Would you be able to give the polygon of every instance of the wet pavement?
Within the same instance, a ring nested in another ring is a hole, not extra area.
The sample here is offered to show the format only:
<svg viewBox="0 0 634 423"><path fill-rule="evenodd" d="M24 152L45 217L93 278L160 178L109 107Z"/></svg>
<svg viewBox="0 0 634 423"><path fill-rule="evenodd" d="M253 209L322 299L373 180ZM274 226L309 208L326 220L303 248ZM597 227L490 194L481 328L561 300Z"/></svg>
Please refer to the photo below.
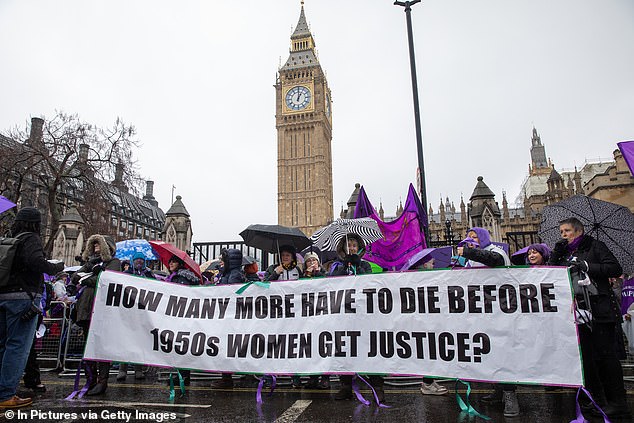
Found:
<svg viewBox="0 0 634 423"><path fill-rule="evenodd" d="M456 383L449 381L443 383L451 392L442 396L421 396L417 382L397 381L385 386L387 408L380 408L375 405L366 406L355 400L334 401L333 397L339 385L334 379L330 390L297 389L291 387L288 379L282 379L272 396L263 393L263 404L256 404L256 388L211 389L211 380L194 380L183 398L178 394L173 402L169 402L169 388L165 382L153 378L136 382L131 374L126 382L114 382L114 374L105 395L68 401L64 399L73 389L73 377L59 377L54 373L43 373L43 382L47 388L46 393L35 395L33 405L11 413L0 413L0 421L11 421L72 423L93 421L108 422L263 422L449 422L453 423L484 422L482 418L461 413L457 403L454 388ZM542 387L519 386L517 392L522 412L519 417L507 418L503 416L502 406L479 406L477 399L492 390L488 384L472 384L472 405L481 413L491 418L492 422L527 423L569 422L575 418L575 390L569 389L546 390ZM634 383L627 386L629 410L634 410ZM602 418L591 418L590 422L602 422ZM21 387L18 394L31 393ZM364 391L366 398L370 398L370 393ZM461 393L464 399L465 390L461 389Z"/></svg>

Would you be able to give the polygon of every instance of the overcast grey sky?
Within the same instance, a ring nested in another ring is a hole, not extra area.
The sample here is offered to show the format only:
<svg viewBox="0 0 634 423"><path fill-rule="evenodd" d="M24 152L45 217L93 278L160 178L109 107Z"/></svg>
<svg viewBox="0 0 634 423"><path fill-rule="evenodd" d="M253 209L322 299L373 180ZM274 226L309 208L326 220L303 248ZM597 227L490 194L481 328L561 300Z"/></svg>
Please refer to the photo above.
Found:
<svg viewBox="0 0 634 423"><path fill-rule="evenodd" d="M299 17L300 0L183 1L135 0L0 0L0 131L23 125L33 116L52 116L56 109L78 114L85 120L105 127L119 117L136 126L143 146L138 153L142 176L155 181L155 196L164 210L169 209L172 183L193 217L194 240L233 240L250 223L275 223L277 219L276 139L273 86L278 65L288 57L291 33ZM629 0L425 0L412 8L420 94L428 196L436 210L441 196L448 196L458 205L461 192L467 201L480 174L501 201L503 189L513 202L527 173L532 125L536 126L549 155L558 168L584 164L584 159L611 158L617 142L634 138L634 2ZM414 180L417 160L404 12L390 0L305 0L305 10L333 96L333 169L335 216L347 200L356 182L362 183L374 204L382 200L387 215L392 214Z"/></svg>

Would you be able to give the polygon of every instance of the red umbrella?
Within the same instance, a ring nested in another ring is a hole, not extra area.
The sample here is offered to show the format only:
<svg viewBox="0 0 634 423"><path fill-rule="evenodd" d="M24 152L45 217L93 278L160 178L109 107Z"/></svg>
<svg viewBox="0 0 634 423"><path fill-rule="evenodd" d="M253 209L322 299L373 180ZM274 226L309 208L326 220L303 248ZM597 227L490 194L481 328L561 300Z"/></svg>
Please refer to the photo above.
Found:
<svg viewBox="0 0 634 423"><path fill-rule="evenodd" d="M167 267L169 261L172 256L176 256L184 262L186 267L193 272L201 279L201 273L199 265L185 252L177 248L173 245L169 243L161 241L149 241L155 252L159 257L160 261Z"/></svg>

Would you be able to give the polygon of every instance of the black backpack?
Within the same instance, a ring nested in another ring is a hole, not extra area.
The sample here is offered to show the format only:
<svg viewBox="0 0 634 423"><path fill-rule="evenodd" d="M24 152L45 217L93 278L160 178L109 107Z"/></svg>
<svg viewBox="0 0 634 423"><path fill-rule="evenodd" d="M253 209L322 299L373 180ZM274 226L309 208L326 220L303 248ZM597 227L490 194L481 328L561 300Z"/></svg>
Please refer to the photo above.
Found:
<svg viewBox="0 0 634 423"><path fill-rule="evenodd" d="M10 282L11 270L12 270L13 264L18 247L21 241L20 239L22 235L27 234L27 232L22 232L14 238L4 237L0 237L0 287L8 286Z"/></svg>

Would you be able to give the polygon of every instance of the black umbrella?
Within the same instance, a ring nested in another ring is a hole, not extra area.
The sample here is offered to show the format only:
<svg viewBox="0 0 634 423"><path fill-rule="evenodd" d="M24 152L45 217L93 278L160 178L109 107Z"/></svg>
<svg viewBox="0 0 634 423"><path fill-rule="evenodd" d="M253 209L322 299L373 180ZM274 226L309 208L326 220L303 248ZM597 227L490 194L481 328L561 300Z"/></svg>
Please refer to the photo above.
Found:
<svg viewBox="0 0 634 423"><path fill-rule="evenodd" d="M625 207L612 203L595 199L582 195L576 195L558 203L544 207L539 234L543 242L551 246L561 239L559 228L559 222L567 218L574 217L580 220L584 226L585 233L605 243L620 263L625 273L634 273L634 215Z"/></svg>
<svg viewBox="0 0 634 423"><path fill-rule="evenodd" d="M288 245L292 246L299 251L311 245L311 241L302 231L297 228L291 228L279 225L268 225L254 224L249 226L239 234L244 240L246 245L272 253L277 254L280 246Z"/></svg>

